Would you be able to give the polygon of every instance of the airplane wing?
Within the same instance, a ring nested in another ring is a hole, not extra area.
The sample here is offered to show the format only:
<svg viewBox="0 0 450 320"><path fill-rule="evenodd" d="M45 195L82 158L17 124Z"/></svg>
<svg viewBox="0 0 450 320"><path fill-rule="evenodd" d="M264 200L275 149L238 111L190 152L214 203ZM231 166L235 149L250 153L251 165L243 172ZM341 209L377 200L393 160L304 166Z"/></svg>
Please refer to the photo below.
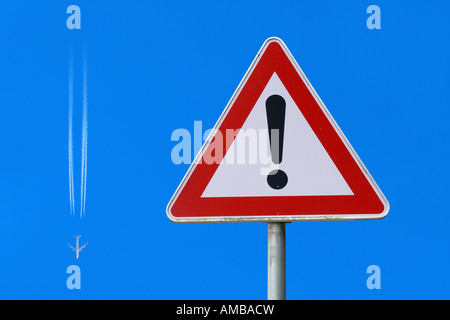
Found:
<svg viewBox="0 0 450 320"><path fill-rule="evenodd" d="M85 244L79 248L79 251L82 251L83 247L84 249L88 243L87 241L86 244Z"/></svg>
<svg viewBox="0 0 450 320"><path fill-rule="evenodd" d="M68 243L69 247L74 251L76 251L76 250L73 246Z"/></svg>

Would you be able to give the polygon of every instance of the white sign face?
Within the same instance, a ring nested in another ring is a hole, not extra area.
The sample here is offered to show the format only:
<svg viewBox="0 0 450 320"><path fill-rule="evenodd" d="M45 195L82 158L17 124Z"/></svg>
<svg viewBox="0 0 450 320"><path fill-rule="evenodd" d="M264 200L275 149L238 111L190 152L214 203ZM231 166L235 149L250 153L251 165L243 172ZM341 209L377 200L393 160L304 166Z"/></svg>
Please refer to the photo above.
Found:
<svg viewBox="0 0 450 320"><path fill-rule="evenodd" d="M259 197L264 196L353 195L353 193L310 126L276 74L274 73L229 149L203 193L201 197L244 197L248 196ZM266 109L265 102L271 95L280 95L286 102L284 143L283 148L283 160L279 165L263 163L268 156L261 156L261 153L269 153L270 147L268 136ZM275 169L277 167L281 169L288 175L288 183L284 188L276 190L267 185L267 173ZM250 148L243 149L238 147L248 144L254 133L259 133L256 140L260 138L265 140L266 146L263 151L260 145L262 141L256 141L257 153L256 162L250 163L249 155L245 154ZM243 153L246 159L238 164L239 152Z"/></svg>
<svg viewBox="0 0 450 320"><path fill-rule="evenodd" d="M169 204L167 210L168 217L175 222L212 222L330 220L375 219L384 217L389 209L389 204L310 84L282 41L276 38L270 38L264 44L253 63Z"/></svg>

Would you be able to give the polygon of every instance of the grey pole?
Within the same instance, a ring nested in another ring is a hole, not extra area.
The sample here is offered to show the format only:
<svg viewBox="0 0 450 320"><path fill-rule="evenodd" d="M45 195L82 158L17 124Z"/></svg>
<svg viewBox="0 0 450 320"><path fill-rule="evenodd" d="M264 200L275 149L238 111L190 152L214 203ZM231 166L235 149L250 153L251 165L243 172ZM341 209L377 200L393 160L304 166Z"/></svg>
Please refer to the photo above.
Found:
<svg viewBox="0 0 450 320"><path fill-rule="evenodd" d="M281 222L276 222L274 223L268 223L268 300L286 300L286 266L285 243L285 223Z"/></svg>

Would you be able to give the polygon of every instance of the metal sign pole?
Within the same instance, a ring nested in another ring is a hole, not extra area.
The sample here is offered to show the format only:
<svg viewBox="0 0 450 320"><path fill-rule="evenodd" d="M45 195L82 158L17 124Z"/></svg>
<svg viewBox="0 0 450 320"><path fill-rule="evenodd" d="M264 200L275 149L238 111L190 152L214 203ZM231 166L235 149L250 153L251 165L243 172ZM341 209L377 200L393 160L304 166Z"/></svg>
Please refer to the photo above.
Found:
<svg viewBox="0 0 450 320"><path fill-rule="evenodd" d="M277 223L268 223L268 296L268 300L286 300L286 266L285 243L285 227L286 223Z"/></svg>

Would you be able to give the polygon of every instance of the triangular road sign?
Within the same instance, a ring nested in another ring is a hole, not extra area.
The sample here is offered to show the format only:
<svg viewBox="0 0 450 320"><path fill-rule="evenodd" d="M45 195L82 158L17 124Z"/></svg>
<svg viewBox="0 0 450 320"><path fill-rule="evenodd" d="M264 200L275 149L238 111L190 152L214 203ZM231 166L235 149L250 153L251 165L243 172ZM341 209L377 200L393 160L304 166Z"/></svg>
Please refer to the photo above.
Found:
<svg viewBox="0 0 450 320"><path fill-rule="evenodd" d="M281 222L304 220L346 220L383 218L389 211L388 202L307 79L283 42L277 38L269 38L262 47L174 195L167 208L168 217L175 222L242 222L246 221Z"/></svg>

